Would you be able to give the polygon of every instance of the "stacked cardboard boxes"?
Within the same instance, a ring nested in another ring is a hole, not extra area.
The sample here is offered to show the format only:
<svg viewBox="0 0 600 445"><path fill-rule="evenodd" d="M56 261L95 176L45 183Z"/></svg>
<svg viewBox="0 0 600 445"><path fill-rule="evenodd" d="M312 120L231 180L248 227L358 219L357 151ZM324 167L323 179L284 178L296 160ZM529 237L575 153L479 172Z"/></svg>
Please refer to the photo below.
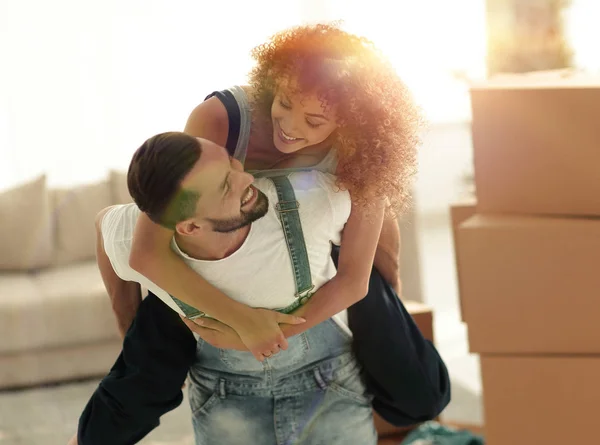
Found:
<svg viewBox="0 0 600 445"><path fill-rule="evenodd" d="M451 210L453 222L462 316L468 327L470 350L481 357L486 434L489 445L572 444L600 442L595 422L600 400L600 124L600 79L578 74L559 72L540 75L509 76L471 88L476 194L476 203L456 204Z"/></svg>

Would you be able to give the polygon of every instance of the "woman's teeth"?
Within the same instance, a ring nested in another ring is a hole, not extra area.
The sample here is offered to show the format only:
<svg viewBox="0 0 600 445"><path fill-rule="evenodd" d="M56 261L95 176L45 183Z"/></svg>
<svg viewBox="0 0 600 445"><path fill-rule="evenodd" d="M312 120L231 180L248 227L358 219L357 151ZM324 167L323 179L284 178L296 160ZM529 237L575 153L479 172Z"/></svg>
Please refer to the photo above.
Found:
<svg viewBox="0 0 600 445"><path fill-rule="evenodd" d="M281 134L284 139L290 141L295 141L300 139L301 138L296 138L288 136L281 128Z"/></svg>
<svg viewBox="0 0 600 445"><path fill-rule="evenodd" d="M248 191L244 196L241 202L242 207L244 205L251 200L254 194L252 187L249 187Z"/></svg>

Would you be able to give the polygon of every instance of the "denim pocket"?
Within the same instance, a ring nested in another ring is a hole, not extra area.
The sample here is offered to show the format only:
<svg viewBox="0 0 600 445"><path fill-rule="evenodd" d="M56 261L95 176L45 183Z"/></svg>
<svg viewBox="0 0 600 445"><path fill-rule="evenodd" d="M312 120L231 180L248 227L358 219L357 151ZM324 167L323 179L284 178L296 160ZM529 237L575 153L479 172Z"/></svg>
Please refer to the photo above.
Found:
<svg viewBox="0 0 600 445"><path fill-rule="evenodd" d="M206 414L221 400L225 397L222 388L225 383L223 379L216 379L208 378L204 376L200 377L196 374L191 381L188 393L190 406L193 416L201 414Z"/></svg>
<svg viewBox="0 0 600 445"><path fill-rule="evenodd" d="M368 392L362 377L360 365L354 361L351 362L338 369L330 376L324 379L329 389L342 397L347 398L364 405L371 405L373 398Z"/></svg>
<svg viewBox="0 0 600 445"><path fill-rule="evenodd" d="M350 341L350 343L353 339L353 336L350 334L345 330L332 318L328 319L327 322L331 324L344 341Z"/></svg>

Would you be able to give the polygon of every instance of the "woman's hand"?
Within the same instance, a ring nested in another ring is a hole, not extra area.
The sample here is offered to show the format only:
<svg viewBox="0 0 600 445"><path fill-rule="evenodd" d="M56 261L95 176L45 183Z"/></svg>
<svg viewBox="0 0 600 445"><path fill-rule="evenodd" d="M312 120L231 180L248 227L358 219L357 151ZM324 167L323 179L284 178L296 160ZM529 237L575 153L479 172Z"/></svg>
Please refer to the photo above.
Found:
<svg viewBox="0 0 600 445"><path fill-rule="evenodd" d="M186 325L208 343L215 347L222 349L231 349L252 352L255 358L261 362L265 359L283 350L287 350L288 343L280 327L280 323L294 325L304 323L304 319L296 316L284 314L275 311L264 309L252 309L245 320L245 324L238 324L235 330L231 327L214 319L202 318L192 321L182 317Z"/></svg>
<svg viewBox="0 0 600 445"><path fill-rule="evenodd" d="M264 309L257 309L253 308L246 312L245 316L240 319L236 319L231 325L249 351L260 361L280 351L288 349L288 343L281 329L280 324L289 325L297 325L305 323L306 319L293 315L283 314L272 310Z"/></svg>
<svg viewBox="0 0 600 445"><path fill-rule="evenodd" d="M181 316L182 320L188 327L191 330L200 336L205 341L216 348L225 349L230 349L242 351L248 351L248 349L234 330L228 326L216 320L205 318L200 318L193 321Z"/></svg>

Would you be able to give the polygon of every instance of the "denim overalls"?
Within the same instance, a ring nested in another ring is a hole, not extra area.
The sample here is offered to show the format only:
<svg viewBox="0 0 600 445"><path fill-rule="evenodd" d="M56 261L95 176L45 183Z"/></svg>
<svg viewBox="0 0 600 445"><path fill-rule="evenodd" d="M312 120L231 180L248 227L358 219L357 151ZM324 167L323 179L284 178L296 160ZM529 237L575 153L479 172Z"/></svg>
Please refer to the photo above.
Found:
<svg viewBox="0 0 600 445"><path fill-rule="evenodd" d="M289 348L259 363L249 352L217 349L202 340L198 341L196 362L190 372L189 396L197 445L246 445L251 443L263 445L303 444L308 445L365 445L376 444L377 438L373 423L371 401L360 375L361 370L351 350L351 337L331 319L289 340ZM286 176L270 177L277 188L279 201L276 207L285 233L296 282L297 302L281 311L291 312L310 297L313 286L294 192Z"/></svg>

